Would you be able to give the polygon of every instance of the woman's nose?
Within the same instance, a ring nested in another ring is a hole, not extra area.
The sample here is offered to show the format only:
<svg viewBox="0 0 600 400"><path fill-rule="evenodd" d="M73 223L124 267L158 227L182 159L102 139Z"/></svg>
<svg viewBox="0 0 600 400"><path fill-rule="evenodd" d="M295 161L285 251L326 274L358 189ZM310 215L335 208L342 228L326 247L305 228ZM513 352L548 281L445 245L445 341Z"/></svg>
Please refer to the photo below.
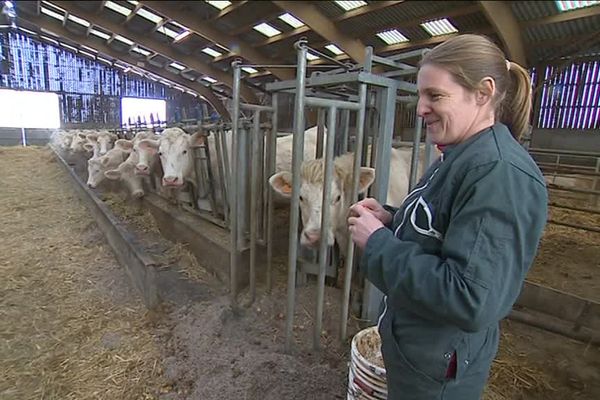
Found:
<svg viewBox="0 0 600 400"><path fill-rule="evenodd" d="M417 103L417 115L420 117L424 117L428 112L429 114L430 110L429 106L423 98L419 98L418 102Z"/></svg>

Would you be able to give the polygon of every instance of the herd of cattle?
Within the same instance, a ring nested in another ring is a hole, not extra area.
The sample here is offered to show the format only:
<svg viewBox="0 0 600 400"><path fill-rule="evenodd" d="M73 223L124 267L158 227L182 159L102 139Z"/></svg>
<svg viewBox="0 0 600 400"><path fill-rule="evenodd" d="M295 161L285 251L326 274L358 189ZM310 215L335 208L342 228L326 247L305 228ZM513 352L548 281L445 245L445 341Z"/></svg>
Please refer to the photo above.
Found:
<svg viewBox="0 0 600 400"><path fill-rule="evenodd" d="M132 140L120 139L108 130L60 130L55 132L50 140L53 146L71 157L82 157L87 159L87 185L94 189L106 179L120 182L134 198L143 197L150 177L155 176L160 183L158 190L179 189L190 183L195 189L197 185L194 148L203 144L208 144L211 171L216 180L220 179L214 135L206 135L200 132L189 134L180 128L165 128L159 135L149 130L138 132ZM317 137L317 126L305 131L304 158L301 173L300 205L303 228L301 243L307 246L317 246L320 240L324 171L323 159L316 159ZM335 158L335 164L331 190L331 219L327 236L328 244L332 245L335 240L344 249L349 236L345 228L346 212L351 200L351 181L353 154L349 153ZM412 150L408 148L392 148L388 189L387 204L398 206L407 194ZM291 185L292 135L278 137L276 141L276 173L268 179L271 186L284 199L291 196ZM375 169L362 166L361 171L359 193L365 193L375 179ZM226 138L228 158L231 161L231 132L226 132ZM215 198L222 200L218 185L214 185ZM419 175L424 171L421 163Z"/></svg>

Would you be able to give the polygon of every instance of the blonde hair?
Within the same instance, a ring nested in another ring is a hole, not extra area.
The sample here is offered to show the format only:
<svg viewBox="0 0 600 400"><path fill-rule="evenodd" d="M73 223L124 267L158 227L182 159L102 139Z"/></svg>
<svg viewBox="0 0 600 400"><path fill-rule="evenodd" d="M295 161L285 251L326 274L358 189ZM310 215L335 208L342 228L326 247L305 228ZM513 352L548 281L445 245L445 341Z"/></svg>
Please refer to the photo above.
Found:
<svg viewBox="0 0 600 400"><path fill-rule="evenodd" d="M532 105L532 98L531 81L528 71L515 62L508 62L502 50L488 38L480 35L470 34L456 36L440 44L425 54L419 64L420 67L429 64L436 65L450 72L458 83L468 90L473 91L480 89L482 80L488 76L495 80L496 92L493 98L496 120L508 126L513 136L518 140L528 131Z"/></svg>

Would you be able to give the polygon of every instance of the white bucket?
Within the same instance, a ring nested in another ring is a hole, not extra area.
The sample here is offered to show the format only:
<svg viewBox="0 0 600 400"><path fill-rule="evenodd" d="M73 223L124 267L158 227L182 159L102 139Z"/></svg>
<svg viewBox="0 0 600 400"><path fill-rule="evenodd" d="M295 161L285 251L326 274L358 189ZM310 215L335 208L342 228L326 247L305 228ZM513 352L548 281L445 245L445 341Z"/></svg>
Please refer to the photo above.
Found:
<svg viewBox="0 0 600 400"><path fill-rule="evenodd" d="M387 394L386 372L383 366L383 360L381 354L381 341L376 325L365 329L357 333L352 340L351 349L351 360L349 370L348 393L347 400L387 400Z"/></svg>

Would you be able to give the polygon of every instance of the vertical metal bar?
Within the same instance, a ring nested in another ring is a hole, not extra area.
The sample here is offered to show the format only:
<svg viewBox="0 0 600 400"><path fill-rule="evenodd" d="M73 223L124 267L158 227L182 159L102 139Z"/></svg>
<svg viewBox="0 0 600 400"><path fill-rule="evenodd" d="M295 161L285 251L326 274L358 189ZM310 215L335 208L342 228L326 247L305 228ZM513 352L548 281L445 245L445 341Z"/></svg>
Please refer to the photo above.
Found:
<svg viewBox="0 0 600 400"><path fill-rule="evenodd" d="M345 109L340 112L341 118L340 124L341 129L341 133L340 138L341 138L339 148L339 154L345 154L348 150L349 127L350 117L350 110Z"/></svg>
<svg viewBox="0 0 600 400"><path fill-rule="evenodd" d="M333 170L334 158L334 149L335 145L337 108L330 105L328 113L328 128L326 145L325 164L325 170L323 186L323 193L321 215L321 238L319 248L319 270L317 288L317 303L314 328L313 343L313 348L317 351L320 347L320 339L322 327L326 269L328 258L328 230L330 226L331 198L331 191Z"/></svg>
<svg viewBox="0 0 600 400"><path fill-rule="evenodd" d="M252 143L251 189L250 200L250 288L250 305L255 301L256 293L256 262L257 240L257 227L259 219L258 213L259 175L259 169L262 161L259 156L260 146L260 110L254 111L253 131L250 139Z"/></svg>
<svg viewBox="0 0 600 400"><path fill-rule="evenodd" d="M249 132L249 128L246 121L244 119L240 131L238 139L238 163L237 165L238 169L236 172L238 184L237 201L238 229L237 236L238 242L237 247L240 254L246 245L245 235L248 230L248 196L249 172L248 154L250 149L248 145Z"/></svg>
<svg viewBox="0 0 600 400"><path fill-rule="evenodd" d="M362 162L362 153L360 150L362 147L364 139L364 131L366 108L367 88L367 84L361 84L359 88L359 102L361 107L357 114L355 153L353 168L352 195L351 203L355 203L358 198L358 187L360 174L360 170ZM347 248L342 250L346 253L344 283L342 296L340 328L340 340L345 341L347 334L347 322L349 310L350 294L354 260L354 245L352 241L348 239Z"/></svg>
<svg viewBox="0 0 600 400"><path fill-rule="evenodd" d="M412 154L410 175L409 182L409 191L413 189L416 183L418 170L419 166L420 146L422 130L423 120L422 118L417 116L416 118L415 131L413 139L413 147Z"/></svg>
<svg viewBox="0 0 600 400"><path fill-rule="evenodd" d="M214 144L217 158L216 161L219 179L215 183L215 190L217 186L221 194L220 202L222 202L223 211L223 218L227 224L228 218L228 203L225 180L224 179L223 156L224 150L223 151L221 136L224 134L218 129L214 129L211 133L214 138Z"/></svg>
<svg viewBox="0 0 600 400"><path fill-rule="evenodd" d="M220 127L216 129L220 131L221 146L222 150L222 166L224 172L222 176L223 186L223 200L227 199L228 204L224 209L225 218L228 225L230 225L231 217L231 211L233 208L231 201L230 192L231 183L230 178L231 172L229 155L232 154L233 142L233 132L230 139L231 143L230 147L228 146L227 141L227 134L224 128Z"/></svg>
<svg viewBox="0 0 600 400"><path fill-rule="evenodd" d="M267 218L268 220L267 227L267 291L270 293L272 289L272 270L273 248L273 214L274 210L273 197L273 190L271 190L268 184L268 192L267 201L268 205ZM276 144L278 125L278 94L273 92L272 99L272 106L274 110L272 121L272 128L268 140L267 154L269 155L268 163L267 167L268 167L267 179L275 173L276 165Z"/></svg>
<svg viewBox="0 0 600 400"><path fill-rule="evenodd" d="M238 304L237 299L237 282L239 257L237 244L238 240L237 231L238 233L237 197L238 175L238 157L237 146L239 131L239 121L240 83L240 62L235 60L232 64L234 73L233 86L233 102L232 125L232 143L233 167L230 182L230 220L230 286L231 304L233 308L237 308Z"/></svg>
<svg viewBox="0 0 600 400"><path fill-rule="evenodd" d="M323 154L324 141L325 121L325 110L322 108L318 108L317 113L317 136L316 151L315 158L322 158Z"/></svg>
<svg viewBox="0 0 600 400"><path fill-rule="evenodd" d="M306 40L301 40L295 44L297 52L296 93L294 116L294 129L292 163L292 192L290 210L290 229L289 233L288 276L287 288L288 292L287 301L286 330L285 349L288 353L291 349L291 343L293 332L296 269L297 255L297 239L299 216L300 170L303 156L304 138L304 108L305 92L306 70Z"/></svg>
<svg viewBox="0 0 600 400"><path fill-rule="evenodd" d="M379 97L380 103L378 109L380 110L379 127L379 136L377 142L377 159L375 164L376 174L375 191L377 200L381 203L385 203L387 199L387 192L389 176L390 155L392 144L395 110L396 87L387 87L382 90L383 94ZM376 323L379 313L379 306L383 297L383 293L367 280L365 280L362 318L366 319L372 323Z"/></svg>
<svg viewBox="0 0 600 400"><path fill-rule="evenodd" d="M22 146L25 147L27 146L27 142L25 129L23 126L21 129L21 132Z"/></svg>

